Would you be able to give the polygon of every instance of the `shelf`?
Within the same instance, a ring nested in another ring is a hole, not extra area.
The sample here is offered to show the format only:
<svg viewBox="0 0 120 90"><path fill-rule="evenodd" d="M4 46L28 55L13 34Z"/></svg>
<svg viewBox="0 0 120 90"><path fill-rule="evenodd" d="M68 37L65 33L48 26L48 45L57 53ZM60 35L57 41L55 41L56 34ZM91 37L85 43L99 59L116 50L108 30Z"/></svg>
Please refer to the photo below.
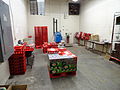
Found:
<svg viewBox="0 0 120 90"><path fill-rule="evenodd" d="M113 33L116 34L120 34L120 33Z"/></svg>
<svg viewBox="0 0 120 90"><path fill-rule="evenodd" d="M120 59L118 59L114 57L110 56L112 57L109 57L115 60L120 61Z"/></svg>
<svg viewBox="0 0 120 90"><path fill-rule="evenodd" d="M114 42L119 42L120 44L120 41L111 41Z"/></svg>

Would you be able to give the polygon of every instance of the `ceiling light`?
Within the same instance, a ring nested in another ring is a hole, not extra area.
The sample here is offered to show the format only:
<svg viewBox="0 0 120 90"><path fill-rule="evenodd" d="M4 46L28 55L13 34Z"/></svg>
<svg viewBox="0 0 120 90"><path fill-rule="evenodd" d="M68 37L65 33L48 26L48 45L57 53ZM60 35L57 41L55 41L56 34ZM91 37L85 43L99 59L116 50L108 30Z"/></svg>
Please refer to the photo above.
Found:
<svg viewBox="0 0 120 90"><path fill-rule="evenodd" d="M79 0L72 0L73 2L77 2Z"/></svg>
<svg viewBox="0 0 120 90"><path fill-rule="evenodd" d="M46 0L37 0L37 2L44 2Z"/></svg>

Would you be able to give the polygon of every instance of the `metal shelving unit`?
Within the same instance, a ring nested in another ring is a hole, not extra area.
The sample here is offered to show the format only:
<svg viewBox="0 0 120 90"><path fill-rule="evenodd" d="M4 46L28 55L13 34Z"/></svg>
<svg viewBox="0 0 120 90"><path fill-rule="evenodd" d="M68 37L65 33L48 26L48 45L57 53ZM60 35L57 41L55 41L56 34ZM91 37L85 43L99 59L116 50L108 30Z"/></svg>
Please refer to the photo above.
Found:
<svg viewBox="0 0 120 90"><path fill-rule="evenodd" d="M111 52L111 59L113 59L119 61L120 61L120 50L116 49L116 45L119 45L120 48L120 21L116 19L120 18L120 12L115 12L114 17L113 23L112 36L111 41L112 45ZM119 22L118 23L118 21L119 21ZM118 48L118 47L117 46L117 48Z"/></svg>

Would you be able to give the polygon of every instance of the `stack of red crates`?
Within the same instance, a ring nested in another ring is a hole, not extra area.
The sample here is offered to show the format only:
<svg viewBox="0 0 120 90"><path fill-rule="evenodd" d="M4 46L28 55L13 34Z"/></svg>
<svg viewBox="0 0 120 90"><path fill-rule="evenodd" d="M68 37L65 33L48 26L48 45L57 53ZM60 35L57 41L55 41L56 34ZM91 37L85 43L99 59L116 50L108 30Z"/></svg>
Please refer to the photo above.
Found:
<svg viewBox="0 0 120 90"><path fill-rule="evenodd" d="M50 42L49 47L50 48L58 48L58 44L55 42Z"/></svg>
<svg viewBox="0 0 120 90"><path fill-rule="evenodd" d="M36 26L34 27L35 31L35 47L38 48L42 48L42 45L45 43L43 42L48 42L48 27L46 26Z"/></svg>
<svg viewBox="0 0 120 90"><path fill-rule="evenodd" d="M50 43L44 42L43 47L43 53L47 53L47 49L52 48L58 48L58 44L56 42L52 42Z"/></svg>
<svg viewBox="0 0 120 90"><path fill-rule="evenodd" d="M43 47L43 53L47 53L48 45L48 43L46 42L44 42Z"/></svg>
<svg viewBox="0 0 120 90"><path fill-rule="evenodd" d="M24 51L25 46L15 46L14 49L14 54L9 58L9 62L10 74L13 75L18 75L25 74L26 70L26 63L25 50Z"/></svg>

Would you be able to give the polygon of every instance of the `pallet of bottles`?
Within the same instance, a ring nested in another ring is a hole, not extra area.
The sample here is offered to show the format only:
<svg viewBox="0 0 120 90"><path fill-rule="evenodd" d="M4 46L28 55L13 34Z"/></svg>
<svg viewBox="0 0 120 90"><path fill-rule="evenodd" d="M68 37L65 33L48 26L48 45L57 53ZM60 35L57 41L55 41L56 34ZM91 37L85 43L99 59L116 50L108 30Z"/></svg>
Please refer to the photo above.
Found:
<svg viewBox="0 0 120 90"><path fill-rule="evenodd" d="M50 78L60 77L72 75L76 75L77 67L77 57L69 51L68 50L64 52L65 53L61 55L57 54L48 54L48 59L49 57L48 63L48 67Z"/></svg>

